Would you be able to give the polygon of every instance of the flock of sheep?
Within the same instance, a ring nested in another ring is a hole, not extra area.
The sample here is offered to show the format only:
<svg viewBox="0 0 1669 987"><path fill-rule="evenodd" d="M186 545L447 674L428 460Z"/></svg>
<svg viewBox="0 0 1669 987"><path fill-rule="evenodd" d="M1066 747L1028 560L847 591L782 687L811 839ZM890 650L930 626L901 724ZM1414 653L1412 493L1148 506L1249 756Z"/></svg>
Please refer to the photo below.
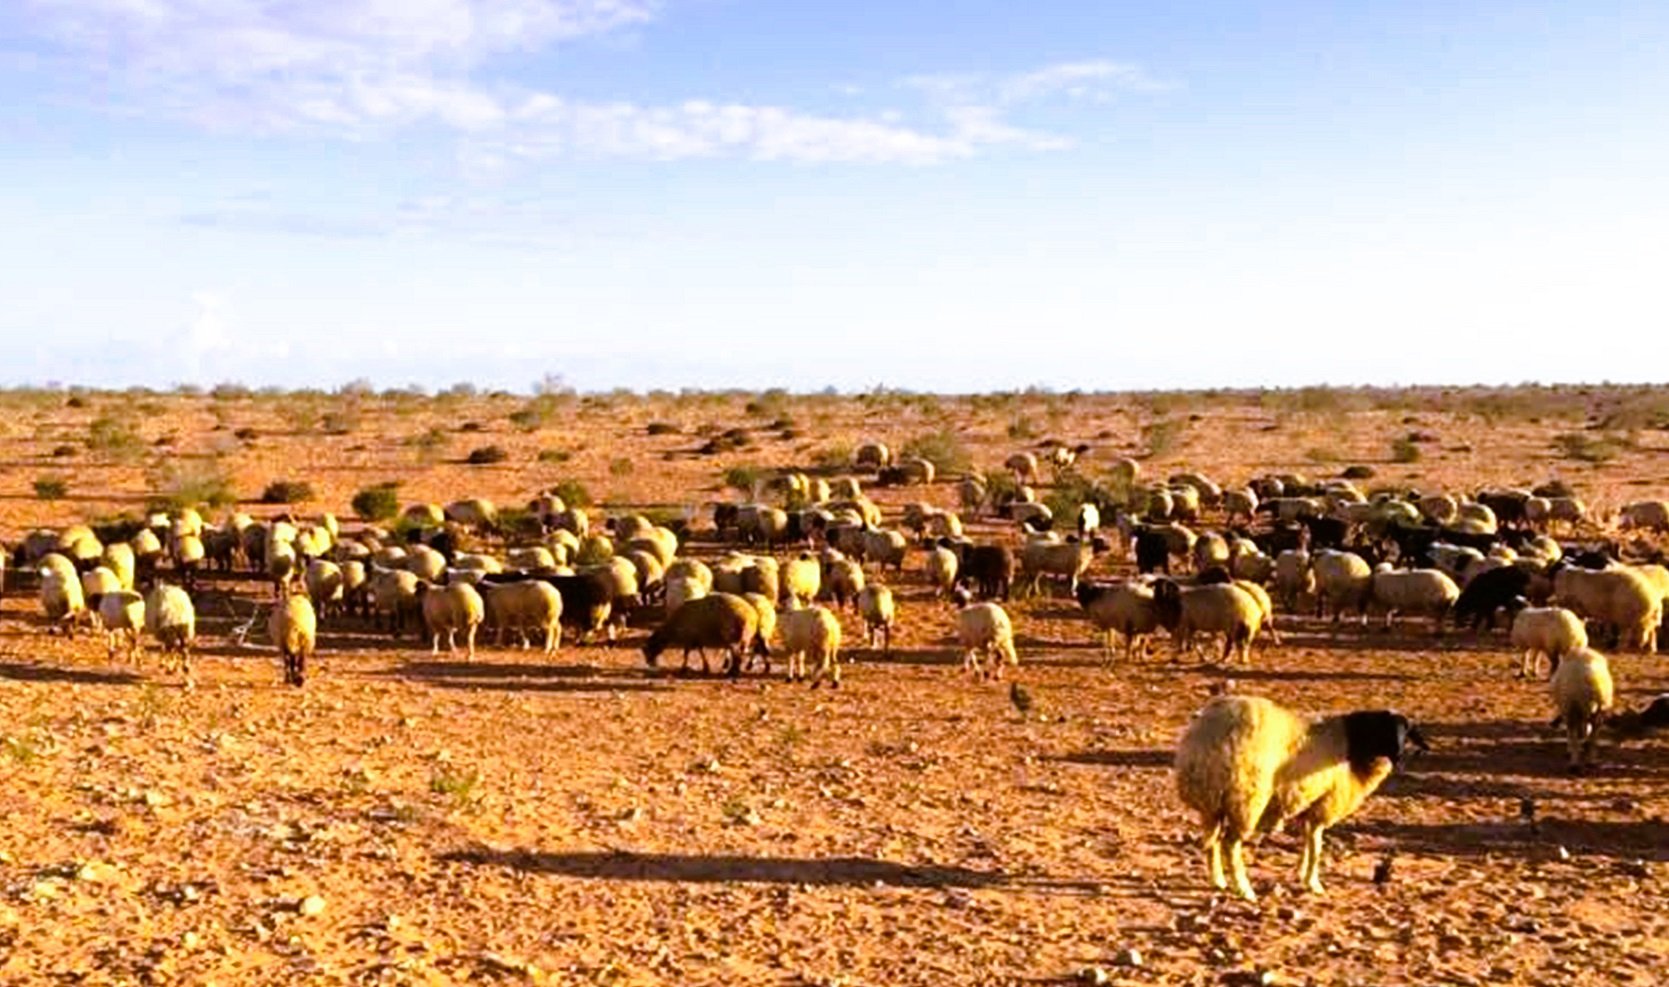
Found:
<svg viewBox="0 0 1669 987"><path fill-rule="evenodd" d="M190 688L197 625L193 596L209 574L242 574L270 582L272 595L232 635L240 645L263 615L289 685L304 685L322 621L357 621L394 636L421 627L432 650L461 648L473 659L480 632L555 654L566 630L583 640L649 625L641 651L651 667L664 657L723 656L722 672L734 677L784 657L788 679L841 685L842 611L855 609L871 648L888 654L901 613L892 581L918 570L929 592L956 605L954 633L966 669L988 679L1019 663L1011 598L1055 589L1074 598L1111 662L1121 637L1125 662L1148 650L1150 637L1163 628L1179 656L1220 637L1222 662L1250 663L1260 635L1277 639L1275 609L1329 618L1337 635L1345 617L1423 618L1482 634L1503 625L1521 677L1538 675L1547 657L1552 711L1567 732L1571 769L1591 765L1595 733L1609 717L1635 732L1669 723L1669 697L1617 716L1611 666L1595 646L1655 653L1669 576L1646 535L1669 533L1669 503L1643 500L1601 520L1561 485L1455 494L1392 488L1364 490L1351 480L1268 474L1228 488L1195 471L1145 483L1135 460L1112 462L1102 485L1081 484L1065 518L1038 500L1044 472L1072 476L1090 447L1055 443L1008 457L1002 474L957 478L958 511L914 500L887 519L864 485L922 486L938 480L934 465L868 442L854 453L851 475L828 478L783 470L741 502L714 505L711 532L624 513L599 523L552 492L534 496L513 526L485 499L408 506L397 526L345 530L333 516L256 518L236 513L213 525L192 509L122 525L31 531L15 548L13 564L36 578L49 631L103 630L110 655L136 656L149 635ZM1218 695L1188 725L1175 758L1179 794L1200 817L1212 884L1251 898L1241 845L1295 820L1304 832L1300 882L1319 892L1323 831L1355 810L1424 738L1412 720L1390 710L1366 710L1314 720L1254 696ZM995 537L971 538L963 519L996 525ZM1088 579L1096 564L1125 578Z"/></svg>

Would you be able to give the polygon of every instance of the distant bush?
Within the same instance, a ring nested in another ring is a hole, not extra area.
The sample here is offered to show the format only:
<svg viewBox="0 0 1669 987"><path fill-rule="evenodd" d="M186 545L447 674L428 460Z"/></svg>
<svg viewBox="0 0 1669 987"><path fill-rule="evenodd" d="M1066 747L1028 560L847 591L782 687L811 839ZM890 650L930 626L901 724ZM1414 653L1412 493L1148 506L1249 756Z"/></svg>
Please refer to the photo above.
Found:
<svg viewBox="0 0 1669 987"><path fill-rule="evenodd" d="M238 500L229 473L216 461L177 460L151 475L153 493L146 499L150 511L176 511L188 508L220 508L235 505Z"/></svg>
<svg viewBox="0 0 1669 987"><path fill-rule="evenodd" d="M573 507L589 507L594 503L593 499L587 488L579 480L567 479L555 484L551 489L552 493L561 498L566 505Z"/></svg>
<svg viewBox="0 0 1669 987"><path fill-rule="evenodd" d="M487 465L505 462L509 459L509 453L498 445L489 445L471 450L465 461L471 465Z"/></svg>
<svg viewBox="0 0 1669 987"><path fill-rule="evenodd" d="M751 493L764 477L765 471L757 466L740 465L727 468L723 478L725 486L746 493Z"/></svg>
<svg viewBox="0 0 1669 987"><path fill-rule="evenodd" d="M1598 438L1580 433L1562 433L1555 436L1553 440L1554 447L1562 457L1596 464L1610 461L1618 455L1620 443L1609 437Z"/></svg>
<svg viewBox="0 0 1669 987"><path fill-rule="evenodd" d="M1036 421L1025 415L1019 415L1014 418L1007 427L1007 434L1010 439L1022 440L1035 438L1038 433Z"/></svg>
<svg viewBox="0 0 1669 987"><path fill-rule="evenodd" d="M1392 440L1390 447L1391 459L1397 463L1415 463L1421 459L1422 453L1416 440L1411 437L1403 437Z"/></svg>
<svg viewBox="0 0 1669 987"><path fill-rule="evenodd" d="M385 482L359 491L353 497L350 505L357 517L367 521L385 521L396 516L399 512L398 481L385 481Z"/></svg>
<svg viewBox="0 0 1669 987"><path fill-rule="evenodd" d="M630 457L617 457L610 460L608 469L611 476L620 477L631 475L634 469L634 463Z"/></svg>
<svg viewBox="0 0 1669 987"><path fill-rule="evenodd" d="M135 429L128 423L109 416L103 416L92 421L88 427L87 447L94 452L118 459L130 459L143 454L144 441Z"/></svg>
<svg viewBox="0 0 1669 987"><path fill-rule="evenodd" d="M258 431L252 427L245 426L237 429L233 433L235 438L241 441L250 441L257 437Z"/></svg>
<svg viewBox="0 0 1669 987"><path fill-rule="evenodd" d="M811 461L817 468L832 471L847 469L851 466L853 451L851 445L844 443L835 443L814 451L811 456Z"/></svg>
<svg viewBox="0 0 1669 987"><path fill-rule="evenodd" d="M361 422L361 415L357 409L345 409L325 413L320 420L320 428L326 435L348 435L357 430Z"/></svg>
<svg viewBox="0 0 1669 987"><path fill-rule="evenodd" d="M1355 464L1346 467L1340 474L1343 479L1372 479L1377 473L1372 466L1361 464Z"/></svg>
<svg viewBox="0 0 1669 987"><path fill-rule="evenodd" d="M33 480L33 487L36 497L41 500L48 501L58 500L66 496L69 490L69 484L68 479L62 476L50 475L43 475Z"/></svg>
<svg viewBox="0 0 1669 987"><path fill-rule="evenodd" d="M308 502L314 498L314 491L310 484L304 481L277 480L268 484L261 494L261 502L265 504L292 504Z"/></svg>
<svg viewBox="0 0 1669 987"><path fill-rule="evenodd" d="M1309 462L1318 464L1336 462L1343 458L1337 450L1325 447L1313 447L1305 451L1305 457Z"/></svg>
<svg viewBox="0 0 1669 987"><path fill-rule="evenodd" d="M451 435L446 429L436 426L430 428L423 432L407 436L402 440L402 444L414 447L424 452L438 452L445 449L451 443Z"/></svg>
<svg viewBox="0 0 1669 987"><path fill-rule="evenodd" d="M1164 456L1178 445L1185 425L1178 420L1166 418L1153 421L1142 429L1143 439L1147 450L1146 455L1151 458Z"/></svg>
<svg viewBox="0 0 1669 987"><path fill-rule="evenodd" d="M672 435L679 434L681 430L677 425L670 423L657 421L649 423L646 428L647 435L651 436Z"/></svg>
<svg viewBox="0 0 1669 987"><path fill-rule="evenodd" d="M539 450L536 458L539 463L564 463L570 460L574 454L569 450L556 448Z"/></svg>
<svg viewBox="0 0 1669 987"><path fill-rule="evenodd" d="M957 431L948 428L916 436L904 443L900 451L900 458L918 457L933 463L939 474L948 474L965 472L972 468L972 456Z"/></svg>
<svg viewBox="0 0 1669 987"><path fill-rule="evenodd" d="M73 457L78 451L75 446L66 444L54 447L51 451L50 455L54 458L64 458Z"/></svg>

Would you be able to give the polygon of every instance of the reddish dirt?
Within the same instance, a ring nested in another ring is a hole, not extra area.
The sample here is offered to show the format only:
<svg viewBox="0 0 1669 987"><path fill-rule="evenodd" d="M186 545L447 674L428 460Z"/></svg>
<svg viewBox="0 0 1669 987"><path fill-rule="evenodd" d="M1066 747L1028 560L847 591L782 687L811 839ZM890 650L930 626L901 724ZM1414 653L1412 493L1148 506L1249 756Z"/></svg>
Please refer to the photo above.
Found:
<svg viewBox="0 0 1669 987"><path fill-rule="evenodd" d="M184 692L155 666L110 665L96 644L46 637L33 595L14 582L0 624L0 983L293 983L912 984L1065 982L1097 966L1115 983L1658 983L1669 941L1669 752L1661 739L1604 746L1596 775L1569 778L1543 685L1514 680L1504 637L1433 636L1423 621L1387 633L1281 615L1282 645L1259 644L1251 669L1216 670L1170 652L1107 669L1070 600L1036 599L1013 604L1030 715L1011 707L1007 686L971 682L957 664L951 606L927 596L916 555L900 581L903 627L887 659L860 647L860 621L844 614L850 664L838 693L750 675L739 682L650 674L637 651L641 628L615 646L565 646L555 659L488 647L474 663L376 636L355 620L327 625L317 669L305 690L284 689L271 648L231 646L225 634L260 591L251 581L216 582L199 599L205 647L197 692ZM803 462L819 448L955 425L982 466L1033 442L1004 434L1019 413L1036 415L1041 433L1096 443L1095 461L1136 450L1152 406L1132 399L1085 398L1051 420L1047 397L993 409L809 399L788 409L807 437L716 458L686 456L692 436L645 437L647 421L743 423L742 398L562 410L543 431L522 435L503 420L522 402L478 397L449 408L364 406L347 436L271 435L283 422L270 400L243 401L91 395L87 409L13 401L0 477L5 534L138 506L146 469L50 458L51 447L84 438L91 418L155 402L141 427L147 442L171 432L181 452L227 449L219 463L245 493L281 476L314 483L318 508L343 512L354 489L401 476L407 501L481 494L512 504L559 477L576 477L613 502L678 506L709 501L722 466ZM1175 735L1227 675L1234 688L1315 712L1393 705L1422 723L1434 745L1329 837L1325 897L1298 894L1294 838L1278 835L1252 856L1257 905L1213 895L1168 769ZM1417 407L1353 413L1277 413L1231 401L1202 401L1179 446L1144 467L1160 475L1186 464L1232 480L1267 467L1333 472L1304 454L1323 446L1374 464L1381 478L1465 487L1566 473L1593 503L1615 505L1665 481L1651 433L1601 467L1551 459L1549 439L1581 422L1494 422ZM402 437L479 420L485 433L451 435L450 457L495 441L513 454L505 467L429 462ZM1623 655L1613 661L1625 705L1669 687L1662 659ZM1439 436L1416 465L1385 463L1388 439L1419 428ZM35 501L29 483L48 471L69 477L72 501ZM576 449L566 464L531 464L537 448ZM229 433L247 424L266 431L247 449ZM949 506L955 490L941 482L925 498ZM923 495L888 490L888 506ZM1370 880L1388 854L1390 881Z"/></svg>

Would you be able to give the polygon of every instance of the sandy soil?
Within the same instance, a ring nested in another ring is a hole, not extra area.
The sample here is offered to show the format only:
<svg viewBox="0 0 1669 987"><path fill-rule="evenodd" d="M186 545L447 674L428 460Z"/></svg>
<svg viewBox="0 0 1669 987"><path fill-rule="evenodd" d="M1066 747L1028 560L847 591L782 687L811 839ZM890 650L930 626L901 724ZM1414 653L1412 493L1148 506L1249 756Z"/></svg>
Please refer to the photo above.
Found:
<svg viewBox="0 0 1669 987"><path fill-rule="evenodd" d="M1424 624L1337 634L1306 618L1282 615L1283 645L1260 644L1252 667L1225 672L1170 653L1108 669L1069 600L1035 599L1013 605L1032 712L1020 715L1003 686L969 681L957 666L951 607L926 594L917 557L900 583L903 629L889 658L854 646L838 693L752 676L736 682L651 674L637 650L641 629L615 647L566 645L556 659L490 647L473 663L374 635L352 619L327 626L319 669L303 692L283 688L271 649L230 646L224 635L260 589L244 579L212 583L199 598L206 649L195 693L183 692L155 666L110 665L94 643L47 638L32 594L13 588L0 614L0 983L295 983L908 984L1069 982L1088 966L1127 984L1659 983L1669 941L1669 751L1662 740L1605 746L1597 775L1568 778L1543 685L1513 681L1504 637L1434 636ZM149 403L141 435L168 456L210 454L247 495L280 476L313 482L317 508L341 511L356 488L400 476L407 500L482 494L511 504L558 478L581 478L601 500L685 506L710 501L724 466L802 463L821 448L954 426L984 466L1036 441L1007 436L1018 415L1035 414L1040 435L1095 442L1094 461L1140 450L1154 408L1138 399L1031 400L996 409L808 400L789 409L803 435L716 458L689 455L696 425L762 423L735 399L569 408L529 434L503 420L521 401L475 397L446 407L361 407L348 435L295 432L270 402L92 395L83 408L17 402L1 425L0 520L9 539L31 526L138 508L147 490L147 466L49 452L84 439L91 419ZM1254 855L1255 906L1211 895L1168 769L1174 737L1212 690L1226 686L1316 712L1393 705L1421 722L1435 746L1329 837L1327 896L1298 895L1294 839L1277 836ZM1382 479L1454 486L1565 475L1602 506L1669 486L1650 430L1601 466L1552 457L1551 435L1581 430L1581 420L1492 420L1423 407L1294 413L1203 398L1176 446L1146 465L1160 474L1187 463L1232 480L1266 467L1333 473L1346 461L1372 462ZM1627 704L1669 687L1662 659L1622 656L1613 665ZM1419 428L1436 436L1418 464L1387 463L1389 439ZM453 434L439 459L401 439L472 420L484 432ZM469 468L452 460L491 441L512 451L507 465ZM37 501L29 487L44 472L70 478L70 500ZM650 420L675 421L686 434L646 437ZM574 453L566 463L532 461L551 447ZM952 504L952 486L937 484L925 499ZM860 621L844 614L848 642L861 641ZM252 445L230 439L240 426L258 429ZM924 493L886 491L890 506ZM1390 881L1370 880L1389 856Z"/></svg>

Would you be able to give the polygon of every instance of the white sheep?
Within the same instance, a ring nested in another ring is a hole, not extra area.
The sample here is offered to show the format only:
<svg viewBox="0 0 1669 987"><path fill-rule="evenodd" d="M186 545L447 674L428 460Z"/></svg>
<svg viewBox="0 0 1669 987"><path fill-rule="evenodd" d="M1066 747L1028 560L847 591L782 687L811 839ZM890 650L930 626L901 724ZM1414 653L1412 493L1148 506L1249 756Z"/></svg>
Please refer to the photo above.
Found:
<svg viewBox="0 0 1669 987"><path fill-rule="evenodd" d="M1297 610L1302 599L1316 590L1316 577L1311 568L1310 554L1302 549L1286 549L1279 553L1274 561L1274 583L1282 606L1290 610Z"/></svg>
<svg viewBox="0 0 1669 987"><path fill-rule="evenodd" d="M838 620L830 610L819 605L801 609L791 609L780 614L779 621L783 650L787 656L789 682L805 679L808 655L816 660L816 671L811 677L812 688L817 687L825 675L830 676L832 687L838 688L840 683L839 651L841 644L841 628Z"/></svg>
<svg viewBox="0 0 1669 987"><path fill-rule="evenodd" d="M959 643L964 652L964 668L984 678L994 677L1000 679L1003 664L1018 665L1018 657L1014 642L1012 624L1008 615L998 604L988 602L968 605L959 610L957 623ZM989 670L984 666L987 658L991 663Z"/></svg>
<svg viewBox="0 0 1669 987"><path fill-rule="evenodd" d="M1022 548L1018 561L1022 581L1028 584L1031 592L1040 592L1042 579L1045 575L1061 578L1066 584L1069 595L1075 594L1080 577L1089 569L1093 556L1090 544L1079 540L1062 541L1039 537L1028 538Z"/></svg>
<svg viewBox="0 0 1669 987"><path fill-rule="evenodd" d="M667 613L675 612L683 603L708 595L710 584L691 574L681 574L666 578L664 584L664 605Z"/></svg>
<svg viewBox="0 0 1669 987"><path fill-rule="evenodd" d="M195 610L189 594L180 587L159 583L149 595L144 606L146 632L157 641L165 657L174 656L187 688L193 688L195 684L191 659L191 650L195 642Z"/></svg>
<svg viewBox="0 0 1669 987"><path fill-rule="evenodd" d="M121 644L125 643L129 660L136 663L142 650L141 634L145 626L145 600L138 592L118 589L101 595L97 603L98 614L106 635L108 656L113 662Z"/></svg>
<svg viewBox="0 0 1669 987"><path fill-rule="evenodd" d="M54 553L47 556L40 568L40 598L50 631L56 629L73 638L76 624L85 620L88 613L80 579L68 559ZM61 560L62 568L50 564L53 559Z"/></svg>
<svg viewBox="0 0 1669 987"><path fill-rule="evenodd" d="M432 653L438 654L441 640L444 634L449 652L456 652L456 639L459 632L463 633L467 659L474 659L477 630L485 618L485 605L477 590L466 583L454 583L439 587L420 582L417 595L424 621L431 637Z"/></svg>
<svg viewBox="0 0 1669 987"><path fill-rule="evenodd" d="M860 564L849 558L838 557L825 560L822 591L824 595L831 597L840 609L848 605L857 606L858 598L866 586L866 577Z"/></svg>
<svg viewBox="0 0 1669 987"><path fill-rule="evenodd" d="M548 656L556 653L560 646L561 634L562 597L555 587L541 580L534 579L496 585L490 588L483 602L491 623L496 626L496 643L502 647L505 630L517 633L523 648L530 647L530 635L542 635L543 654Z"/></svg>
<svg viewBox="0 0 1669 987"><path fill-rule="evenodd" d="M781 600L786 603L790 602L802 606L810 605L817 597L821 589L821 564L817 557L809 553L802 553L799 557L790 560L781 567Z"/></svg>
<svg viewBox="0 0 1669 987"><path fill-rule="evenodd" d="M1219 889L1228 889L1222 858L1228 857L1235 893L1249 901L1257 897L1246 874L1242 846L1296 818L1302 824L1301 884L1314 894L1324 891L1320 878L1324 830L1353 813L1397 767L1410 748L1425 750L1427 745L1419 730L1405 717L1390 711L1361 711L1309 721L1262 697L1226 695L1213 698L1192 720L1179 741L1175 764L1178 791L1183 803L1199 814L1211 883Z"/></svg>
<svg viewBox="0 0 1669 987"><path fill-rule="evenodd" d="M268 628L271 641L278 649L283 659L286 684L300 686L304 684L307 659L311 658L316 648L317 624L315 611L305 595L289 593L275 606L269 618Z"/></svg>
<svg viewBox="0 0 1669 987"><path fill-rule="evenodd" d="M1598 727L1614 704L1614 686L1606 656L1588 648L1581 648L1566 655L1552 675L1549 686L1556 714L1555 724L1562 722L1566 731L1570 771L1578 772L1591 763Z"/></svg>
<svg viewBox="0 0 1669 987"><path fill-rule="evenodd" d="M1588 638L1583 620L1574 613L1561 607L1523 608L1514 617L1510 633L1510 642L1513 649L1522 655L1518 676L1523 678L1539 671L1540 656L1545 655L1550 659L1550 670L1556 670L1563 655L1588 646Z"/></svg>
<svg viewBox="0 0 1669 987"><path fill-rule="evenodd" d="M959 569L959 559L956 553L942 542L928 552L925 561L925 569L930 583L934 588L935 596L947 595L955 585Z"/></svg>
<svg viewBox="0 0 1669 987"><path fill-rule="evenodd" d="M1625 530L1637 528L1658 532L1669 532L1669 501L1659 500L1648 500L1629 503L1619 509L1619 526Z"/></svg>
<svg viewBox="0 0 1669 987"><path fill-rule="evenodd" d="M1223 661L1229 661L1238 646L1242 663L1250 665L1250 648L1263 622L1264 612L1258 600L1239 587L1227 583L1184 587L1169 579L1159 579L1154 586L1154 596L1161 623L1173 637L1178 656L1190 648L1193 633L1223 634L1224 640Z"/></svg>
<svg viewBox="0 0 1669 987"><path fill-rule="evenodd" d="M1322 549L1312 554L1311 567L1314 574L1318 617L1324 609L1332 611L1333 621L1336 626L1346 609L1356 608L1365 623L1367 607L1371 599L1373 570L1361 557L1349 552Z"/></svg>
<svg viewBox="0 0 1669 987"><path fill-rule="evenodd" d="M883 655L890 655L892 629L896 619L896 606L893 593L889 587L876 583L863 587L858 596L858 609L865 622L869 647L873 649L878 639L881 643Z"/></svg>
<svg viewBox="0 0 1669 987"><path fill-rule="evenodd" d="M1382 569L1374 572L1371 579L1371 592L1374 605L1384 610L1387 628L1397 614L1420 614L1432 616L1436 633L1441 633L1444 619L1460 595L1459 586L1445 573L1436 569L1413 569L1403 570Z"/></svg>
<svg viewBox="0 0 1669 987"><path fill-rule="evenodd" d="M1572 567L1558 569L1554 577L1554 590L1556 601L1581 615L1617 629L1619 649L1654 653L1663 611L1662 594L1639 572L1623 568L1588 570Z"/></svg>

